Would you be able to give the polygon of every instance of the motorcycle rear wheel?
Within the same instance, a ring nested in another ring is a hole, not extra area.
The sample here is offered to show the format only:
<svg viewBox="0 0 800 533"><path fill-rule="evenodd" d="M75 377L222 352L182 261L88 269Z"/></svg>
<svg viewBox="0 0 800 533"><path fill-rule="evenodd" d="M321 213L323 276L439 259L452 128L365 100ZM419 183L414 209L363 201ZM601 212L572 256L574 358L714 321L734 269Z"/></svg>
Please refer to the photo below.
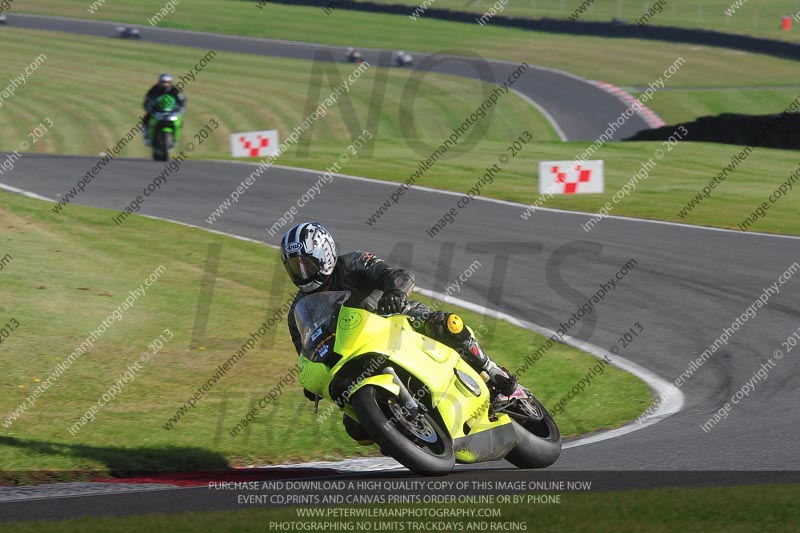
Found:
<svg viewBox="0 0 800 533"><path fill-rule="evenodd" d="M455 463L455 456L451 438L428 413L422 413L416 418L403 409L401 399L380 386L365 385L350 398L350 403L364 429L379 445L383 451L417 474L430 476L447 474L453 470Z"/></svg>
<svg viewBox="0 0 800 533"><path fill-rule="evenodd" d="M511 414L513 428L519 443L506 455L505 459L519 468L527 469L532 468L545 468L556 462L560 455L562 447L562 440L560 432L553 418L546 409L533 394L529 394L529 399L541 416L525 418Z"/></svg>

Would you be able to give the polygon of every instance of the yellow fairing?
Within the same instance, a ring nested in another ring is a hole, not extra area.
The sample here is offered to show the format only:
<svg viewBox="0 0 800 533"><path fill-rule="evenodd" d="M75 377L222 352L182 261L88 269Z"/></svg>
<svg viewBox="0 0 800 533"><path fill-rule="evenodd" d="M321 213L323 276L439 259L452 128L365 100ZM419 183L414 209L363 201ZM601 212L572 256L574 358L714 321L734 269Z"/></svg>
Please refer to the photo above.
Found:
<svg viewBox="0 0 800 533"><path fill-rule="evenodd" d="M433 392L433 407L437 408L451 436L454 440L509 424L511 419L506 415L500 415L494 423L488 419L489 392L482 378L452 349L414 331L405 316L400 315L384 318L360 309L341 307L334 350L343 357L329 372L334 374L355 356L368 353L384 354L389 357L385 363L397 369L403 368L417 377ZM472 462L469 452L459 450L456 457L461 461ZM386 388L388 382L381 381L374 383ZM355 388L360 388L373 378L369 378ZM470 388L480 393L478 397L472 392ZM390 375L382 375L390 379Z"/></svg>

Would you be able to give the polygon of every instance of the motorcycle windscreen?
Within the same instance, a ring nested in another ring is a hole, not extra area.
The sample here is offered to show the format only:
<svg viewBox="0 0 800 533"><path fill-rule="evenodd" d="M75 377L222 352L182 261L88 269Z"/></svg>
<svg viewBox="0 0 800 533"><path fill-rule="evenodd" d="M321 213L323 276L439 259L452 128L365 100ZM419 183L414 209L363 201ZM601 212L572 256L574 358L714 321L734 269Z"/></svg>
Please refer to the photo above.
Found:
<svg viewBox="0 0 800 533"><path fill-rule="evenodd" d="M301 337L303 355L313 361L319 358L318 349L328 336L335 334L339 311L350 295L350 291L328 291L315 294L311 294L301 299L295 308L294 314L296 323Z"/></svg>

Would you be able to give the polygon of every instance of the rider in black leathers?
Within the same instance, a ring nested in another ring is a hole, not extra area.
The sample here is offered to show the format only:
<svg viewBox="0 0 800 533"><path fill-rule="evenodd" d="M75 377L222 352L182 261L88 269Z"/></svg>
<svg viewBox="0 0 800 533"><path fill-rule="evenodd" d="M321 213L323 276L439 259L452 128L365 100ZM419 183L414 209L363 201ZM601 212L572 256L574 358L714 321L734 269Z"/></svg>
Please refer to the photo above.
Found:
<svg viewBox="0 0 800 533"><path fill-rule="evenodd" d="M288 275L299 289L288 315L288 327L295 348L299 354L302 348L299 330L294 318L294 309L298 302L308 294L324 291L351 291L345 305L383 314L402 313L412 318L412 326L418 331L458 351L467 363L484 376L493 395L511 395L517 387L516 378L506 369L498 366L484 353L470 330L456 314L432 310L420 302L408 302L407 298L414 286L414 274L402 268L393 268L384 261L367 252L357 251L337 256L335 244L329 232L317 222L298 224L286 233L281 242L281 256ZM345 416L345 427L349 435L362 444L372 444L358 423Z"/></svg>
<svg viewBox="0 0 800 533"><path fill-rule="evenodd" d="M187 102L184 93L177 87L173 83L173 77L169 74L161 74L158 79L158 83L152 86L148 91L143 102L143 107L146 113L142 120L143 122L142 131L144 140L146 145L150 146L151 142L149 131L148 123L152 113L156 111L161 97L165 95L171 95L175 100L175 112L181 113L185 110Z"/></svg>

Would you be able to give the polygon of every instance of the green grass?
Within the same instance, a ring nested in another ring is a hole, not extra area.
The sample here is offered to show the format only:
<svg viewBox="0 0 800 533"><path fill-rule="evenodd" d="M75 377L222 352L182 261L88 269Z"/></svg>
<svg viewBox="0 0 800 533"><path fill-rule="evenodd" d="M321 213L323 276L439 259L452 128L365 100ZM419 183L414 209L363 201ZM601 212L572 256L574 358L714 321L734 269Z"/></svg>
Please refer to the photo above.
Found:
<svg viewBox="0 0 800 533"><path fill-rule="evenodd" d="M527 531L580 532L651 532L660 533L678 531L713 533L778 532L795 530L800 516L800 487L796 485L754 485L741 487L652 489L648 490L561 494L561 504L527 504L471 505L470 508L500 509L502 517L477 519L437 518L426 521L415 518L371 520L374 530L379 530L379 524L402 523L407 531L422 531L415 523L425 522L428 527L440 524L455 532L460 525L466 532L471 521L508 524L510 531L515 531L513 524L521 524ZM53 532L88 532L119 533L145 531L191 532L203 529L212 523L215 531L263 531L270 522L310 525L311 519L298 517L296 509L263 509L119 517L86 517L61 521L13 522L14 531L21 533L38 532L44 527ZM357 531L362 519L332 518L328 521L344 524L339 531Z"/></svg>
<svg viewBox="0 0 800 533"><path fill-rule="evenodd" d="M663 11L644 21L652 25L696 28L751 35L773 39L800 40L800 27L793 21L793 30L788 32L779 29L782 18L800 12L800 4L795 0L744 0L744 4L731 17L725 13L737 0L704 0L698 3L687 0L667 0ZM501 15L526 18L549 18L568 19L581 5L583 0L521 0L507 3ZM639 0L607 0L592 2L587 11L576 12L580 21L610 21L613 17L621 18L633 24L640 19L655 2ZM435 0L430 6L485 14L495 4L495 0ZM410 5L409 14L422 3L416 0L370 0L377 3L396 4Z"/></svg>
<svg viewBox="0 0 800 533"><path fill-rule="evenodd" d="M739 224L798 168L798 159L793 151L760 148L755 150L717 189L685 218L680 218L677 213L715 176L727 165L731 163L731 157L741 151L739 146L708 143L680 143L669 151L662 142L607 144L592 157L606 160L606 192L598 195L558 196L547 202L545 206L596 213L607 202L612 202L613 208L611 214L736 229ZM800 206L793 195L797 192L791 192L770 207L767 217L757 221L748 230L799 235L800 231ZM651 156L657 164L645 181L639 181L634 192L613 205L612 199ZM542 159L572 159L589 145L579 144L566 148L551 144L540 147L538 156ZM659 149L664 151L664 159L658 160L653 154ZM535 213L530 222L535 224Z"/></svg>
<svg viewBox="0 0 800 533"><path fill-rule="evenodd" d="M665 122L669 124L692 121L699 117L718 115L724 113L755 114L767 114L780 113L793 101L800 96L800 86L794 89L784 88L765 89L741 87L725 89L700 89L692 88L663 91L656 96L658 113ZM628 91L635 95L640 94L642 88L632 88Z"/></svg>
<svg viewBox="0 0 800 533"><path fill-rule="evenodd" d="M650 24L708 29L794 41L800 40L800 28L795 21L792 31L787 32L780 29L781 18L800 12L800 4L795 0L746 0L743 6L731 17L724 13L736 0L704 0L700 4L686 0L669 0L664 11L651 19ZM143 24L164 5L157 0L144 0L135 3L131 0L104 4L94 15L85 10L90 5L80 0L39 1L29 0L16 0L12 11L56 14L77 17L123 20ZM582 0L523 0L506 3L502 15L532 18L568 18L581 4ZM579 19L589 21L608 21L614 17L620 17L632 23L645 13L645 8L653 3L640 0L594 1L587 11L580 14ZM219 21L224 26L242 9L253 16L280 13L283 5L267 3L260 11L255 6L256 0L229 0L216 3L222 5L215 12L223 15L231 9L235 12ZM482 14L495 4L495 0L434 0L429 7L462 10ZM310 8L320 19L340 24L359 15L355 12L340 9L327 16L321 8ZM186 12L191 11L187 4L181 3L173 14L167 16L160 25L186 25ZM203 14L212 3L207 0L193 0L191 5L199 7L194 16L211 25L214 19L208 14ZM416 0L371 0L378 3L409 5L408 15L423 3ZM404 16L403 21L410 28L430 22L424 14L415 22ZM491 28L491 21L486 27L474 27L483 32Z"/></svg>
<svg viewBox="0 0 800 533"><path fill-rule="evenodd" d="M34 148L42 152L94 154L109 147L135 120L142 92L148 86L154 69L149 57L160 49L152 44L107 40L101 53L96 46L97 38L64 35L39 71L2 107L5 120L0 127L0 150L13 150L29 129L47 115L55 124ZM614 207L614 214L734 228L792 172L797 164L791 151L760 149L708 200L684 220L676 214L730 159L739 148L727 145L683 143L673 150L633 195ZM220 53L188 88L189 106L185 132L195 132L212 117L221 125L192 157L227 158L229 132L275 127L285 136L302 119L311 63L298 70L296 61ZM522 99L508 94L496 108L485 137L470 153L439 162L418 184L466 192L483 171L505 152L509 142L527 127L533 131L535 143L524 148L484 190L487 196L525 203L533 202L538 196L535 177L538 160L571 160L585 150L587 143L547 142L556 136L541 116ZM345 173L403 181L420 158L402 139L400 131L400 99L409 71L392 69L389 74L374 155L354 157L341 169ZM447 76L428 75L416 100L415 114L425 141L434 146L480 102L479 84ZM607 194L554 198L545 205L575 210L597 211L659 147L659 143L613 143L600 150L595 156L606 160ZM323 170L338 158L350 141L340 107L317 122L308 156L291 149L279 159L279 163ZM694 91L692 98L703 111L754 105L768 106L771 99L788 101L796 97L790 89L770 91ZM0 34L0 43L16 51L10 70L21 68L40 52L41 32L8 29ZM752 230L800 233L797 203L788 198L775 205L767 218L757 221ZM350 90L359 121L364 125L376 74L368 71ZM183 73L204 54L202 50L175 48L160 69ZM665 91L660 94L677 119L687 119L679 92ZM271 98L264 98L264 79L251 77L252 70L266 66L285 75L269 77ZM85 85L101 87L110 80L118 84L114 94L92 94L90 106L84 101ZM147 157L145 147L133 141L120 156ZM79 65L87 60L97 67L87 72ZM719 103L716 94L729 95ZM469 94L464 94L464 87L473 87Z"/></svg>
<svg viewBox="0 0 800 533"><path fill-rule="evenodd" d="M646 86L655 80L680 56L687 62L668 83L668 87L682 90L675 93L661 92L647 104L670 121L675 117L684 120L714 112L769 113L784 107L793 99L777 88L800 84L800 71L794 61L718 48L677 43L575 36L442 21L424 18L413 22L403 15L385 15L351 11L337 11L330 15L317 8L267 4L261 11L251 2L239 0L195 0L177 6L176 10L161 21L160 26L251 36L378 48L429 51L448 50L458 54L460 49L476 51L486 57L519 61L560 69L591 79L600 80L626 87ZM89 15L85 0L36 1L17 0L13 8L18 11L145 24L164 3L160 0L118 0L104 4L96 14ZM756 11L793 12L793 0L780 1L750 0L738 15L731 17L721 15L730 0L711 0L712 4L704 3L706 13L717 12L735 29ZM758 95L747 97L747 107L742 107L738 101L724 98L719 102L708 101L708 96L692 89L713 87L749 87L761 89ZM687 6L685 0L672 0L667 10L677 9L675 21L691 25L691 16L697 8ZM561 2L536 0L535 15L558 15L552 9L560 10ZM287 73L272 77L269 69L256 68L249 75L274 84ZM609 10L616 11L616 4L597 2L595 18L610 18ZM642 9L642 2L623 0L622 7L625 14ZM528 11L529 3L511 3L509 9ZM437 6L465 4L459 0L438 0ZM579 1L563 2L568 15ZM481 11L489 0L467 5ZM759 22L772 26L772 17L761 16ZM800 27L789 35L800 35ZM417 6L416 0L405 0ZM146 70L152 70L152 60Z"/></svg>
<svg viewBox="0 0 800 533"><path fill-rule="evenodd" d="M273 340L252 350L169 431L161 426L291 293L276 250L195 229L136 216L114 229L110 211L75 206L54 218L48 203L2 192L0 196L0 252L14 258L0 273L3 285L0 323L16 320L20 325L3 343L4 362L0 366L0 411L3 422L89 334L160 264L167 269L142 298L57 380L11 428L0 427L0 456L6 481L26 482L45 477L74 477L76 473L121 475L138 471L205 469L306 460L322 460L376 453L375 447L361 448L342 432L338 414L320 424L296 382L260 414L251 432L231 438L227 431L244 416L254 398L261 398L285 375L296 359L282 319L276 327ZM609 367L585 392L571 401L558 421L566 436L618 425L641 414L652 397L644 384L629 374ZM522 378L549 406L596 364L596 359L564 345L556 345ZM68 430L166 328L175 336L96 417L73 437ZM491 352L500 363L515 368L544 341L540 335L498 321ZM223 245L204 341L198 349L189 349L208 249L211 242ZM463 310L466 322L478 328L485 320L480 316Z"/></svg>
<svg viewBox="0 0 800 533"><path fill-rule="evenodd" d="M184 74L206 51L173 47L167 57L160 46L145 43L59 34L59 47L48 52L48 60L3 107L4 122L0 126L0 150L12 150L45 115L55 124L33 149L44 152L95 154L113 144L134 122L144 90L150 85L154 72L166 70ZM673 78L677 87L685 74L698 86L656 94L655 101L669 120L690 120L694 115L728 111L777 112L797 96L793 89L700 90L699 85L718 87L723 83L779 85L778 72L786 77L785 83L800 79L795 63L707 48L695 52L685 45L659 44L608 61L605 53L621 54L629 41L590 39L591 50L554 35L524 34L532 45L531 61L565 59L572 68L604 69L624 77L629 88L647 83L636 72L655 72L652 66L673 61L676 52L697 54ZM228 158L228 133L269 127L280 129L283 139L302 119L312 63L221 52L187 89L189 108L186 125L187 140L213 117L221 125L192 157ZM684 143L670 153L633 195L614 207L614 214L734 228L797 167L792 152L760 149L706 201L685 220L676 213L730 160L737 147L724 145ZM538 112L520 98L508 94L496 108L485 137L470 153L439 162L418 184L465 192L524 129L532 130L536 143L525 148L484 191L487 196L526 203L537 199L536 170L538 160L571 160L586 148L586 143L556 143L554 132ZM390 68L373 156L353 157L341 172L398 181L405 180L421 156L409 148L400 131L401 97L410 71ZM422 138L433 147L480 102L480 84L449 76L427 75L415 102L414 115ZM596 212L656 150L658 143L617 143L605 147L595 155L606 160L607 194L553 198L547 206ZM350 142L341 107L337 107L316 123L308 155L291 150L278 159L283 164L323 170L336 160ZM15 52L2 68L10 78L41 52L41 40L53 37L48 33L7 28L0 32L0 44ZM784 198L750 229L799 234L797 202ZM233 1L230 12L220 14L216 30L269 35L271 30L253 28L252 5ZM360 124L365 124L377 68L355 83L350 93ZM216 4L207 4L208 10L190 11L188 4L167 20L209 30ZM141 13L150 8L121 2L108 4L102 13ZM330 24L313 35L327 40L335 30L344 43L344 26ZM121 156L147 157L146 149L137 141L125 148ZM463 26L441 23L441 35L466 36ZM269 5L299 23L303 9ZM496 42L505 44L514 32L503 30ZM549 44L551 53L539 55L535 47ZM101 90L112 83L114 92ZM366 32L374 31L374 25L366 24ZM313 26L315 17L305 17Z"/></svg>
<svg viewBox="0 0 800 533"><path fill-rule="evenodd" d="M172 48L167 56L161 46L148 43L58 34L58 48L46 48L46 61L13 96L4 102L0 127L0 150L12 151L45 116L55 124L33 148L37 152L72 154L96 154L110 147L135 124L145 92L153 84L159 72L170 71L177 77L186 74L208 51L194 48ZM198 147L193 157L228 157L230 153L229 133L278 128L283 141L306 116L305 108L311 82L312 62L219 52L186 88L188 104L183 141L193 140ZM439 145L483 100L481 83L451 76L434 74L425 77L413 103L413 116L422 140ZM311 155L322 149L335 155L324 163L329 166L350 142L346 121L354 118L362 126L367 124L378 68L374 66L352 85L349 95L357 116L345 116L340 105L314 124ZM491 121L485 140L514 139L527 128L540 140L558 139L555 133L539 112L515 94L504 96ZM401 116L412 113L401 102L410 74L408 70L388 69L377 132L379 152L385 139L401 139ZM48 33L7 28L0 32L0 46L15 53L0 68L0 78L18 73L42 52L42 41L53 36ZM120 157L149 157L149 151L138 138L122 150ZM221 124L202 145L191 137L213 118ZM406 160L418 156L404 144L399 156ZM337 64L343 79L353 70L352 64ZM330 93L330 82L324 78L319 101ZM475 154L483 153L480 145L475 148Z"/></svg>
<svg viewBox="0 0 800 533"><path fill-rule="evenodd" d="M262 10L257 9L254 2L238 0L193 0L177 7L174 13L163 19L159 26L239 35L388 49L431 51L460 48L475 51L489 58L525 61L534 64L563 69L576 74L621 85L647 85L679 56L684 56L688 62L671 82L672 86L789 85L800 83L800 72L793 61L717 48L676 43L566 35L425 19L414 22L404 16L345 11L327 15L319 8L267 4ZM18 11L144 24L164 3L160 0L120 0L106 3L95 16L87 13L85 0L34 1L16 0L14 9Z"/></svg>
<svg viewBox="0 0 800 533"><path fill-rule="evenodd" d="M741 150L740 146L710 143L680 143L669 151L662 142L624 142L606 144L591 157L605 161L605 194L557 195L546 201L542 206L595 213L613 198L651 156L657 164L647 179L638 182L636 190L613 205L611 214L735 229L740 223L796 170L800 162L794 151L758 148L688 216L680 218L677 213L730 162L731 158ZM590 143L564 143L546 142L525 147L481 193L488 197L531 204L538 198L538 161L573 160L589 148ZM461 159L438 163L435 172L425 176L417 184L446 190L467 191L483 172L476 170L495 162L495 157L474 161L473 167L463 166ZM800 234L800 205L795 198L798 193L796 182L794 189L769 208L768 215L749 227L749 231ZM392 164L391 152L385 152L379 161L363 160L356 161L348 168L357 175L378 175L385 179L403 182L408 176L408 167ZM535 231L537 214L533 214L528 224ZM657 149L664 150L664 157L659 161L654 154ZM430 226L437 222L439 212L430 215ZM495 153L502 153L505 145L497 143ZM309 163L312 168L322 168Z"/></svg>

